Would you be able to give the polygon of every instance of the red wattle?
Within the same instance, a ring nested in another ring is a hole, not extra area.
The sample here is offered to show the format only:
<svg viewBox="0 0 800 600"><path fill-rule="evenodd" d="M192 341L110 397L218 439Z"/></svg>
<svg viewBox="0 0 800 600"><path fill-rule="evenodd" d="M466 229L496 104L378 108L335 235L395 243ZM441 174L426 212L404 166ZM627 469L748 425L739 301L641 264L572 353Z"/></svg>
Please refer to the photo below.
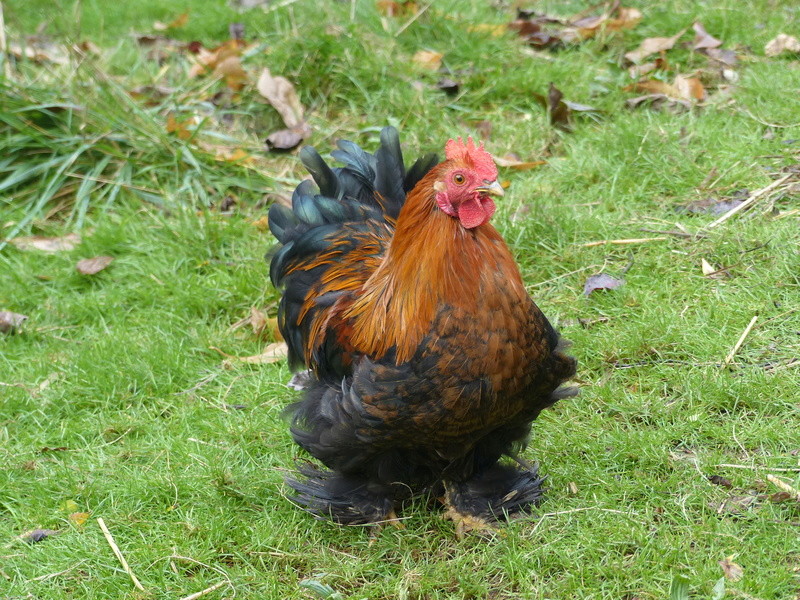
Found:
<svg viewBox="0 0 800 600"><path fill-rule="evenodd" d="M495 211L495 206L492 198L477 196L460 203L457 209L458 217L462 225L469 230L488 222Z"/></svg>

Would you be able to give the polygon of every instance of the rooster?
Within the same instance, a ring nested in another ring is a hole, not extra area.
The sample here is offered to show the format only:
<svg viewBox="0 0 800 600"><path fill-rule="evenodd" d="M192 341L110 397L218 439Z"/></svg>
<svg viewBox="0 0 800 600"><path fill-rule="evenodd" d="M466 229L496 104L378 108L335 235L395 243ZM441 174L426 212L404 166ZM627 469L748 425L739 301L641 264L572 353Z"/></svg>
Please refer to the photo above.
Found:
<svg viewBox="0 0 800 600"><path fill-rule="evenodd" d="M470 138L447 141L443 163L433 154L422 157L406 170L396 129L383 128L380 148L372 155L346 140L331 155L345 166L332 169L311 146L303 149L299 156L314 179L301 182L293 194L291 209L275 203L269 211L269 227L280 243L270 262L270 278L283 291L277 320L288 346L290 367L310 369L310 381L301 400L287 408L293 440L326 467L300 466L301 476L286 480L296 493L293 498L313 514L344 524L399 523L395 510L406 500L427 492L440 494L459 535L471 529L492 529L498 520L527 512L542 499L541 479L535 468L516 456L527 442L532 422L544 408L577 391L559 386L575 374L576 360L563 353L564 342L528 295L511 252L490 220L495 211L494 198L504 196L491 155Z"/></svg>

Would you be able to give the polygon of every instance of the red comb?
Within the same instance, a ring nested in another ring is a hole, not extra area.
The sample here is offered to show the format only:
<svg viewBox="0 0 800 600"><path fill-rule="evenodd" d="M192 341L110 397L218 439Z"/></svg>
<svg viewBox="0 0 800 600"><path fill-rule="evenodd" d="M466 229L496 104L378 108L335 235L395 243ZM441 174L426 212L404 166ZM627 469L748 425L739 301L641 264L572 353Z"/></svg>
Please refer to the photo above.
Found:
<svg viewBox="0 0 800 600"><path fill-rule="evenodd" d="M484 149L483 142L477 147L472 138L468 136L466 144L460 136L457 140L450 139L445 146L445 155L448 160L463 160L468 163L470 163L483 179L490 181L496 180L497 176L497 169L492 156Z"/></svg>

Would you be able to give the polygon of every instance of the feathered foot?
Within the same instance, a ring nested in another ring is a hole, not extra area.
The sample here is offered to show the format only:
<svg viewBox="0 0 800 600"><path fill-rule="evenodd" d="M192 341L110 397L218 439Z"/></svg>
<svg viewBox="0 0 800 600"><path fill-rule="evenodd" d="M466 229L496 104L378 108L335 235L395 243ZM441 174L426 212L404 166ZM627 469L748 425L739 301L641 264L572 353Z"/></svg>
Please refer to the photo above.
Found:
<svg viewBox="0 0 800 600"><path fill-rule="evenodd" d="M394 504L389 491L386 487L336 472L318 468L312 465L303 465L298 468L300 474L304 476L304 480L287 478L286 483L297 493L291 499L302 505L305 509L319 518L332 520L337 523L345 525L382 524L388 523L398 526L402 526L394 511Z"/></svg>
<svg viewBox="0 0 800 600"><path fill-rule="evenodd" d="M445 503L447 507L446 518L452 519L456 524L456 535L461 539L467 531L476 531L490 533L496 532L496 523L528 512L543 500L542 483L544 479L538 476L536 466L523 470L512 466L498 464L464 482L445 482Z"/></svg>

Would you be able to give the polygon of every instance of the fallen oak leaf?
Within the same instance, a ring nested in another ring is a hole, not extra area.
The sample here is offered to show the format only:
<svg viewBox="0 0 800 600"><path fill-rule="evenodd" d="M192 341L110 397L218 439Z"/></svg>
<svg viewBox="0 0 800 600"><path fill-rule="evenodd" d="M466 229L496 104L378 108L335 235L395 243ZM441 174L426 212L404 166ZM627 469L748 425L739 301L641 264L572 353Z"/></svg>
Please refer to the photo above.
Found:
<svg viewBox="0 0 800 600"><path fill-rule="evenodd" d="M707 95L704 87L699 79L695 77L686 77L679 74L674 78L673 86L678 94L677 98L693 101L702 101L706 99Z"/></svg>
<svg viewBox="0 0 800 600"><path fill-rule="evenodd" d="M76 265L76 270L83 275L93 275L103 270L113 262L114 258L110 256L100 256L81 260Z"/></svg>
<svg viewBox="0 0 800 600"><path fill-rule="evenodd" d="M0 333L12 333L18 329L28 318L27 316L20 314L7 311L0 311Z"/></svg>
<svg viewBox="0 0 800 600"><path fill-rule="evenodd" d="M672 49L677 40L686 32L686 28L671 37L654 37L643 40L639 47L635 50L629 52L624 55L626 59L633 63L638 63L648 56L655 53Z"/></svg>
<svg viewBox="0 0 800 600"><path fill-rule="evenodd" d="M35 236L18 237L10 240L10 243L19 249L24 251L33 249L48 253L55 253L65 251L71 251L82 241L78 234L72 233L64 236L55 237Z"/></svg>
<svg viewBox="0 0 800 600"><path fill-rule="evenodd" d="M640 96L626 100L626 108L638 108L642 106L648 105L656 110L668 109L674 112L679 112L691 109L691 103L685 100L677 99L662 93L653 93Z"/></svg>

